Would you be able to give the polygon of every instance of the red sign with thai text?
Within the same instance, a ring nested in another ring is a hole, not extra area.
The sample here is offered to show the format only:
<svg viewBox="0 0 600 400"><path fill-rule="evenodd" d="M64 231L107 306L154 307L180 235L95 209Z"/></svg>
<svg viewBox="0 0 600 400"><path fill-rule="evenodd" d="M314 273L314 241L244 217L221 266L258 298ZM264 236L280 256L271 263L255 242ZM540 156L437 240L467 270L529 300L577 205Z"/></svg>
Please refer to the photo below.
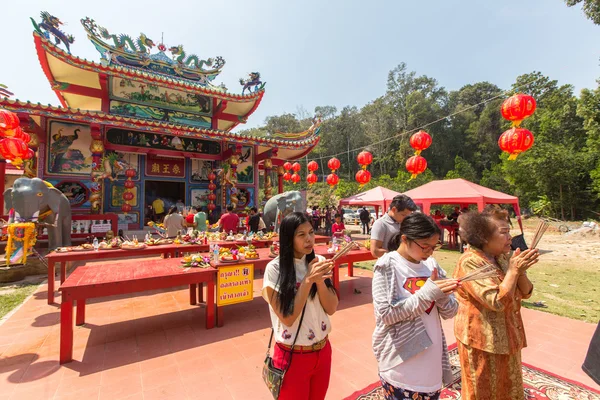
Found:
<svg viewBox="0 0 600 400"><path fill-rule="evenodd" d="M146 158L146 166L145 171L147 176L176 177L185 177L185 159L175 158L166 158L147 155Z"/></svg>

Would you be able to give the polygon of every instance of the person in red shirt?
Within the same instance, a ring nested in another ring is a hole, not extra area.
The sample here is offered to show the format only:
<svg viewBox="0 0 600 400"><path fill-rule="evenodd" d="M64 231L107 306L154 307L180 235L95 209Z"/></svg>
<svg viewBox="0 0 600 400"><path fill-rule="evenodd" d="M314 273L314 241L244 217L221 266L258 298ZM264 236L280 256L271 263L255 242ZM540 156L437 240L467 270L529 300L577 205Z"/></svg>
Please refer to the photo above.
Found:
<svg viewBox="0 0 600 400"><path fill-rule="evenodd" d="M231 231L236 234L239 221L238 215L233 212L233 206L228 204L227 208L227 213L223 214L220 219L218 223L219 230L228 233Z"/></svg>
<svg viewBox="0 0 600 400"><path fill-rule="evenodd" d="M345 229L345 226L343 222L342 223L342 218L341 214L337 213L339 214L335 214L335 222L332 226L332 235L339 237L342 236Z"/></svg>
<svg viewBox="0 0 600 400"><path fill-rule="evenodd" d="M186 226L189 227L193 227L194 225L194 221L195 213L199 211L198 210L196 207L192 207L185 218Z"/></svg>

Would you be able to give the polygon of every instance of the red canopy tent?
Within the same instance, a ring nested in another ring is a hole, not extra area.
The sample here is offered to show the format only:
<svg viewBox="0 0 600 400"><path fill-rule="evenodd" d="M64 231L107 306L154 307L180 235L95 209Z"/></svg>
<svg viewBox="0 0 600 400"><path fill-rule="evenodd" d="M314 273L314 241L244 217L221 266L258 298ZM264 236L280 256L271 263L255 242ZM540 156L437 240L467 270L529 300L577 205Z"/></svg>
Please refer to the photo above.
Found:
<svg viewBox="0 0 600 400"><path fill-rule="evenodd" d="M518 197L505 194L460 178L459 179L441 180L433 181L404 193L406 195L412 198L415 203L421 206L423 213L430 214L430 208L432 204L458 204L462 207L471 204L476 204L479 211L482 211L486 204L509 204L513 205L519 225L523 231L519 206Z"/></svg>
<svg viewBox="0 0 600 400"><path fill-rule="evenodd" d="M380 206L385 214L389 205L394 197L401 194L392 190L379 186L372 189L340 200L339 204L342 205L367 206L371 206L375 207L376 215L379 215Z"/></svg>

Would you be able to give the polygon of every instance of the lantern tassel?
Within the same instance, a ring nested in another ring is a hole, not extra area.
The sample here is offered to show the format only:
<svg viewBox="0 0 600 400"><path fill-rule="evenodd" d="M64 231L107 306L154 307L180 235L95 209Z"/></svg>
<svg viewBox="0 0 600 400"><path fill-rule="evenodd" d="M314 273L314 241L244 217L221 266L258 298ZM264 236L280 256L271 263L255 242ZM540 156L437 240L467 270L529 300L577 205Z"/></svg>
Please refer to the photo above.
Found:
<svg viewBox="0 0 600 400"><path fill-rule="evenodd" d="M508 160L512 160L511 161L516 159L519 153L511 153L509 157L508 156Z"/></svg>
<svg viewBox="0 0 600 400"><path fill-rule="evenodd" d="M512 122L512 127L519 127L523 120L516 120Z"/></svg>
<svg viewBox="0 0 600 400"><path fill-rule="evenodd" d="M412 174L411 177L407 182L409 182L415 179L416 179L417 175L418 174Z"/></svg>
<svg viewBox="0 0 600 400"><path fill-rule="evenodd" d="M419 156L421 154L422 150L416 150L415 153L415 155Z"/></svg>

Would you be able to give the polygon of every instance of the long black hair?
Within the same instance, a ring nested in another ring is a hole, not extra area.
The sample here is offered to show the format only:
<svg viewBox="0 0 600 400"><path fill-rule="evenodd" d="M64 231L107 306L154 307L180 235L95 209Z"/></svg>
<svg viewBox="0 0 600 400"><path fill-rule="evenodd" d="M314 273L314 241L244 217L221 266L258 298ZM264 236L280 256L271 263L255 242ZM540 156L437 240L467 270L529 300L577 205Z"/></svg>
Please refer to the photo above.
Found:
<svg viewBox="0 0 600 400"><path fill-rule="evenodd" d="M277 296L281 313L285 316L292 314L294 309L294 301L297 289L296 284L296 275L294 259L294 241L295 233L298 227L306 222L311 223L304 213L298 212L293 212L285 217L281 223L279 235L280 239L279 268L279 274L277 282L278 291ZM305 260L307 266L316 258L314 251L307 255ZM316 294L317 290L316 284L313 284L309 293L310 298L314 298ZM334 290L333 285L330 279L326 279L325 284L329 289Z"/></svg>
<svg viewBox="0 0 600 400"><path fill-rule="evenodd" d="M395 251L400 247L402 235L406 236L408 240L428 239L435 235L441 235L441 231L434 219L429 216L419 212L414 212L404 218L401 224L400 232L395 234L388 242L388 251Z"/></svg>

